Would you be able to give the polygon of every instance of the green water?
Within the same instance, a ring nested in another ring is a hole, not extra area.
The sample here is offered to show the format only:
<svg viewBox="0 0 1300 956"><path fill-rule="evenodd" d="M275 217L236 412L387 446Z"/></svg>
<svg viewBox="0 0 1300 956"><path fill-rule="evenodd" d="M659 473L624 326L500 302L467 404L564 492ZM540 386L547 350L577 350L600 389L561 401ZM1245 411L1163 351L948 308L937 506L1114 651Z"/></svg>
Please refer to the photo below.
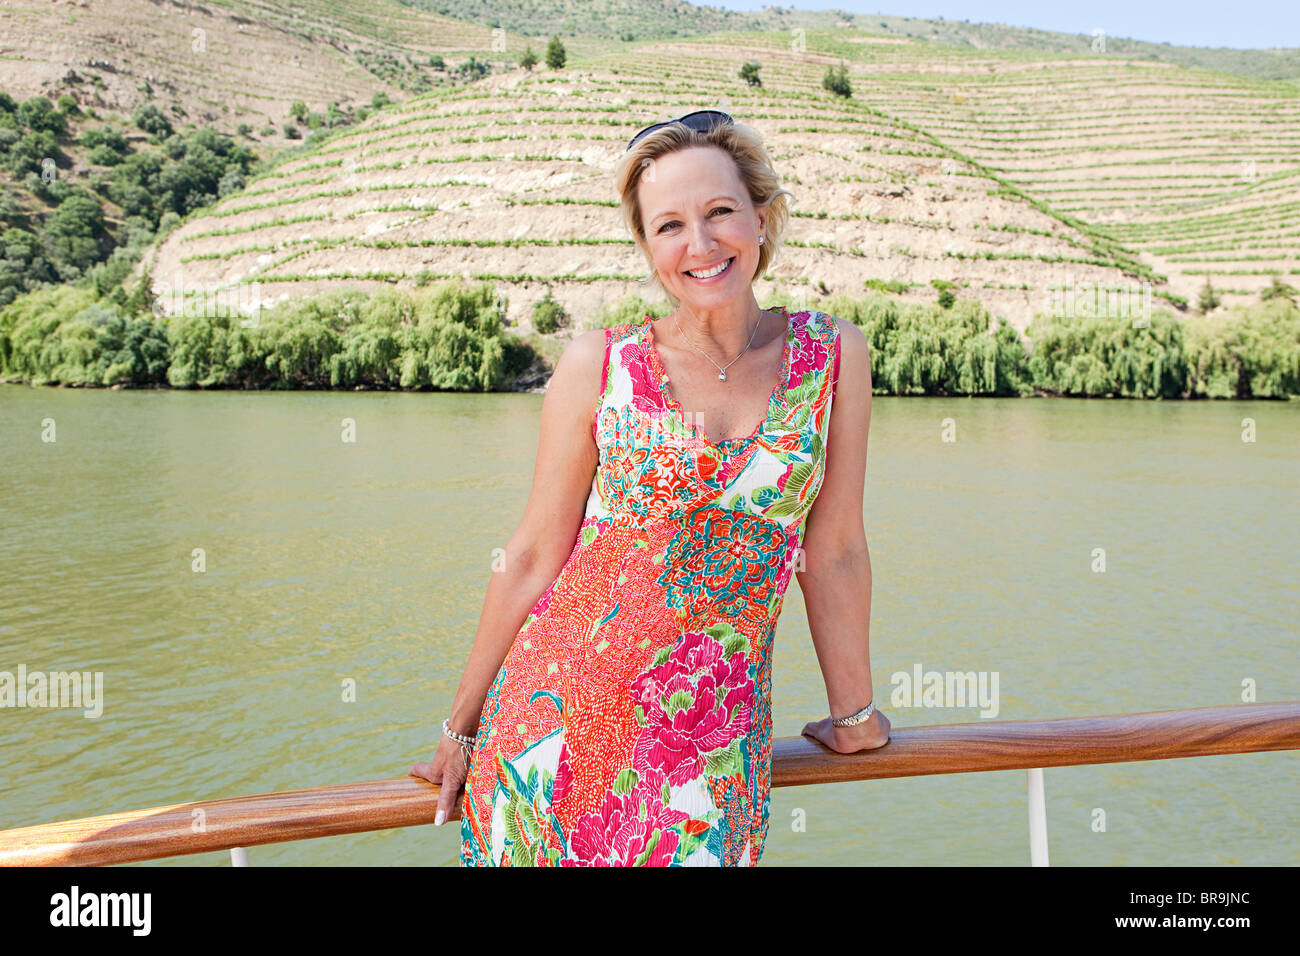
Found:
<svg viewBox="0 0 1300 956"><path fill-rule="evenodd" d="M189 801L399 776L430 752L470 648L495 548L503 546L522 515L533 468L542 396L360 393L204 393L63 390L0 385L0 669L103 671L103 716L89 720L76 709L0 708L0 829ZM1300 404L876 398L864 506L875 580L870 642L877 700L888 702L896 670L998 671L1001 720L1128 713L1240 703L1243 679L1255 681L1259 702L1297 700L1297 492L1300 481ZM1296 864L1300 754L1279 752L1045 770L1051 862L1055 865ZM1029 857L1024 770L773 789L764 864L1027 864ZM251 864L455 864L459 824L251 847ZM797 583L792 581L774 646L774 735L794 736L827 705ZM977 708L888 708L894 727L978 721ZM229 865L226 851L140 865ZM342 442L342 419L355 420L357 441ZM1257 441L1241 441L1244 417L1254 418ZM56 442L42 442L42 420L55 420ZM955 420L957 442L942 441L943 419ZM1105 548L1106 572L1093 571L1095 548ZM192 571L194 549L203 549L206 571ZM346 679L356 681L356 702L343 700ZM1105 832L1093 830L1096 807L1105 811Z"/></svg>

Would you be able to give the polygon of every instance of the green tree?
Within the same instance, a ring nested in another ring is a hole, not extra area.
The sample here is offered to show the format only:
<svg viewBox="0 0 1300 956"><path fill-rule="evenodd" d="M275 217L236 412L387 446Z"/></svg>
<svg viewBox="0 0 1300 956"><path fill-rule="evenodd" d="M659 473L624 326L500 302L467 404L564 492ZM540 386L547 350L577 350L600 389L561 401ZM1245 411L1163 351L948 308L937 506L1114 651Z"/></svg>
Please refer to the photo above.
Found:
<svg viewBox="0 0 1300 956"><path fill-rule="evenodd" d="M1149 326L1135 328L1131 315L1070 317L1039 315L1031 323L1026 333L1034 345L1028 364L1036 386L1066 395L1158 398L1177 398L1187 391L1188 375L1184 322L1163 311L1152 314Z"/></svg>
<svg viewBox="0 0 1300 956"><path fill-rule="evenodd" d="M171 359L166 379L175 388L187 388L221 386L248 388L269 388L275 383L275 374L268 365L267 337L261 329L245 328L240 321L225 313L180 314L169 319L167 328Z"/></svg>
<svg viewBox="0 0 1300 956"><path fill-rule="evenodd" d="M39 181L45 159L53 160L57 166L64 166L69 161L59 148L54 134L47 130L32 130L21 135L19 139L10 145L5 164L16 178L24 178L30 173Z"/></svg>
<svg viewBox="0 0 1300 956"><path fill-rule="evenodd" d="M756 61L751 60L743 64L739 72L739 76L746 81L749 86L756 87L761 87L762 83L759 74L760 64Z"/></svg>
<svg viewBox="0 0 1300 956"><path fill-rule="evenodd" d="M173 129L171 123L158 107L152 103L143 103L136 108L132 115L132 120L139 128L160 140L165 139L173 134Z"/></svg>
<svg viewBox="0 0 1300 956"><path fill-rule="evenodd" d="M1186 321L1189 374L1189 391L1192 396L1223 399L1274 398L1300 395L1300 310L1283 296L1265 302L1230 310L1222 316L1189 316Z"/></svg>
<svg viewBox="0 0 1300 956"><path fill-rule="evenodd" d="M96 355L88 367L87 381L105 386L118 384L141 385L161 384L164 380L169 358L165 327L155 321L151 315L128 319L116 308L109 308L102 302L84 311L76 318L90 321L96 329Z"/></svg>
<svg viewBox="0 0 1300 956"><path fill-rule="evenodd" d="M519 61L520 65L526 70L531 72L533 68L540 60L528 45Z"/></svg>
<svg viewBox="0 0 1300 956"><path fill-rule="evenodd" d="M1283 299L1295 305L1294 297L1297 293L1296 289L1288 284L1283 282L1279 276L1273 275L1271 285L1261 291L1261 302L1266 302L1277 299Z"/></svg>
<svg viewBox="0 0 1300 956"><path fill-rule="evenodd" d="M841 64L837 70L828 66L822 84L825 89L839 96L847 98L853 96L846 65Z"/></svg>
<svg viewBox="0 0 1300 956"><path fill-rule="evenodd" d="M151 150L128 156L114 171L114 177L109 186L109 198L122 207L128 216L140 216L151 223L157 222L161 209L158 201L161 191L159 177L165 164L163 159Z"/></svg>
<svg viewBox="0 0 1300 956"><path fill-rule="evenodd" d="M350 124L350 117L340 107L338 101L332 101L327 107L325 119L325 123L329 128L333 128Z"/></svg>
<svg viewBox="0 0 1300 956"><path fill-rule="evenodd" d="M549 334L557 331L565 317L563 306L553 298L549 286L545 296L534 305L532 316L532 323L537 332L544 334Z"/></svg>
<svg viewBox="0 0 1300 956"><path fill-rule="evenodd" d="M461 63L457 69L458 74L466 77L471 80L478 79L488 74L490 70L490 66L488 62L478 60L472 53L468 60Z"/></svg>
<svg viewBox="0 0 1300 956"><path fill-rule="evenodd" d="M25 292L42 283L55 283L59 281L59 276L54 269L38 236L24 229L9 227L0 236L0 307L6 306Z"/></svg>
<svg viewBox="0 0 1300 956"><path fill-rule="evenodd" d="M120 131L108 124L104 124L98 129L87 130L82 136L80 141L81 145L89 150L87 157L88 161L97 165L115 166L122 162L132 150L127 141Z"/></svg>
<svg viewBox="0 0 1300 956"><path fill-rule="evenodd" d="M1218 307L1221 303L1221 299L1214 289L1210 279L1207 275L1205 282L1200 291L1198 297L1198 304L1199 308L1202 313L1207 313Z"/></svg>
<svg viewBox="0 0 1300 956"><path fill-rule="evenodd" d="M860 325L870 345L873 381L879 389L897 394L983 395L1011 395L1032 393L1026 366L1026 351L1018 332L999 316L995 331L990 331L991 316L975 299L959 300L947 311L930 304L904 303L895 295L870 291L860 300L837 294L817 308Z"/></svg>
<svg viewBox="0 0 1300 956"><path fill-rule="evenodd" d="M75 193L64 200L47 219L41 230L41 238L49 257L62 278L67 281L78 278L100 258L99 238L103 233L104 218L101 206L95 199L83 193Z"/></svg>
<svg viewBox="0 0 1300 956"><path fill-rule="evenodd" d="M955 283L947 280L935 279L931 279L931 285L938 290L938 295L937 302L940 308L946 310L951 308L956 300L955 289Z"/></svg>
<svg viewBox="0 0 1300 956"><path fill-rule="evenodd" d="M548 44L546 55L546 62L549 68L555 70L561 69L565 66L566 60L566 52L564 47L558 36L552 36Z"/></svg>
<svg viewBox="0 0 1300 956"><path fill-rule="evenodd" d="M63 136L67 129L67 120L65 115L57 110L45 96L35 96L21 103L17 111L18 122L32 131L46 131L57 137Z"/></svg>

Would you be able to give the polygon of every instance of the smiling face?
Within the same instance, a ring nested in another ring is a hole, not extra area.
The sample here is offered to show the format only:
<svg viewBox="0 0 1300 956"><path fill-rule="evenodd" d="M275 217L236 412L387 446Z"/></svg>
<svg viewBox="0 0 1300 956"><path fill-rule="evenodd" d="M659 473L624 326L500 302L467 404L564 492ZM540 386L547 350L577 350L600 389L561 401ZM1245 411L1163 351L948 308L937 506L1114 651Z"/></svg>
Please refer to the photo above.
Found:
<svg viewBox="0 0 1300 956"><path fill-rule="evenodd" d="M765 214L755 210L732 159L724 150L710 145L679 150L657 158L641 177L637 189L647 242L657 274L664 287L686 307L701 310L715 309L752 293L751 282L759 260L758 236L763 232Z"/></svg>

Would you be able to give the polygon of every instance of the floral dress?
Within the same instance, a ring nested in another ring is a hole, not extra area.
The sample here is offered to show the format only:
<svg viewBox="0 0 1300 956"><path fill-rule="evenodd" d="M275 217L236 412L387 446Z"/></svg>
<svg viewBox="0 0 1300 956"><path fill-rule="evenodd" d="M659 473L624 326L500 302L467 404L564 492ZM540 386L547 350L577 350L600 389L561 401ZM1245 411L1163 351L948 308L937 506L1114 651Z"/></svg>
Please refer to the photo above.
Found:
<svg viewBox="0 0 1300 956"><path fill-rule="evenodd" d="M775 627L791 575L802 568L801 537L825 473L827 433L840 352L836 320L823 312L786 313L787 331L780 370L765 419L748 437L712 442L674 399L647 320L607 329L602 398L592 426L600 457L580 531L565 565L526 617L484 701L461 807L461 865L573 865L742 866L759 862L768 827L771 751L771 657Z"/></svg>

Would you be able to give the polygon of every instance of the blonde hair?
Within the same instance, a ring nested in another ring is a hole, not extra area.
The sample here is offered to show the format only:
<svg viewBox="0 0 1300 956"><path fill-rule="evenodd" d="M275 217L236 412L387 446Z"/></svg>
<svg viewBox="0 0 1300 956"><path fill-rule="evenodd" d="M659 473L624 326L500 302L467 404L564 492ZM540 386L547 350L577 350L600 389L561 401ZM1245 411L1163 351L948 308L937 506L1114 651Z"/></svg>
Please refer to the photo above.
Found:
<svg viewBox="0 0 1300 956"><path fill-rule="evenodd" d="M656 270L646 237L638 190L642 171L660 157L684 149L699 146L714 146L722 149L730 156L755 210L767 207L767 219L757 265L751 283L766 272L778 253L782 234L789 218L789 201L795 194L783 188L759 133L751 127L740 123L718 126L706 132L695 131L679 123L673 123L644 136L625 155L617 167L616 178L624 222L647 261L651 274L641 282L652 281L676 308L680 303L664 286Z"/></svg>

